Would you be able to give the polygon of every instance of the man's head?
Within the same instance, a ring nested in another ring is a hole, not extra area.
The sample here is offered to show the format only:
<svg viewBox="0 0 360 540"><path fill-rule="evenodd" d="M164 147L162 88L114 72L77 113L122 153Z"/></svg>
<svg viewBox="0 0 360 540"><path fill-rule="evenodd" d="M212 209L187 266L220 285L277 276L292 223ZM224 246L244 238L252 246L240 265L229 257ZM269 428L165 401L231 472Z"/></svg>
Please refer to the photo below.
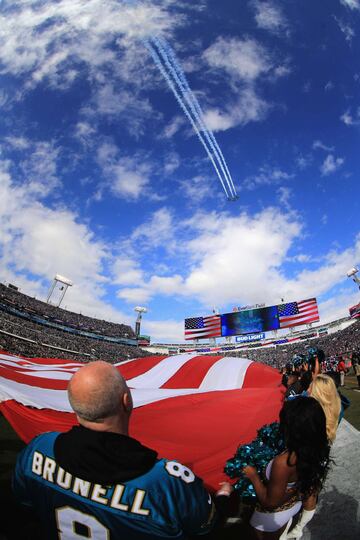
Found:
<svg viewBox="0 0 360 540"><path fill-rule="evenodd" d="M127 426L128 421L132 408L132 400L130 391L124 379L115 367L103 361L97 361L86 365L78 370L71 379L68 388L68 395L70 403L79 420L80 424L86 425L97 424L99 429L103 426L107 426L117 424Z"/></svg>
<svg viewBox="0 0 360 540"><path fill-rule="evenodd" d="M288 387L294 384L298 381L298 375L295 373L290 373L288 376L288 382L287 380Z"/></svg>

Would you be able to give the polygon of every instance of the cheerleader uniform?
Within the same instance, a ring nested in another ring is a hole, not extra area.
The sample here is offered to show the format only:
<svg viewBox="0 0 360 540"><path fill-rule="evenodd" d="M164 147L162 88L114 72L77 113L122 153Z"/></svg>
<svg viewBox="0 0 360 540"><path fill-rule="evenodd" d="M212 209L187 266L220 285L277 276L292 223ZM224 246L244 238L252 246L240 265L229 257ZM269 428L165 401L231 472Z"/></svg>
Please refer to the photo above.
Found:
<svg viewBox="0 0 360 540"><path fill-rule="evenodd" d="M295 493L294 496L281 506L271 510L267 510L257 503L255 510L251 518L250 523L257 530L265 532L273 532L280 529L294 516L301 510L302 503L299 499L299 494ZM271 460L267 465L265 474L268 481L270 477L273 460ZM287 484L287 490L293 489L297 483L293 482Z"/></svg>

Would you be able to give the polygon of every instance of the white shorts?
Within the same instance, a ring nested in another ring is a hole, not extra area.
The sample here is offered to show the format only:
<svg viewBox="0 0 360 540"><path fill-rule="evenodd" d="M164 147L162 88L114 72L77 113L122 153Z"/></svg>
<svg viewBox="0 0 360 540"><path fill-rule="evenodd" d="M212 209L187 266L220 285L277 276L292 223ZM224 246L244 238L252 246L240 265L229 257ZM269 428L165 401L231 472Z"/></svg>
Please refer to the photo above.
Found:
<svg viewBox="0 0 360 540"><path fill-rule="evenodd" d="M294 516L299 512L302 506L302 502L298 500L292 507L282 511L272 512L262 512L255 510L250 520L251 526L260 531L267 532L272 532L276 531L280 529Z"/></svg>

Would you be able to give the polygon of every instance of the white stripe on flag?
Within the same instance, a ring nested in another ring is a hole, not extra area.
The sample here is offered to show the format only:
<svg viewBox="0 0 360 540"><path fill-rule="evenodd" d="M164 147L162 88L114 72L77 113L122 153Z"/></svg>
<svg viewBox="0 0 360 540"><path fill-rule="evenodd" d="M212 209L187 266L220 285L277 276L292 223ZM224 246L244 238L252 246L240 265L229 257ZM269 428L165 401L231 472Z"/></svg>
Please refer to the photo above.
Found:
<svg viewBox="0 0 360 540"><path fill-rule="evenodd" d="M252 361L244 358L232 357L224 357L214 364L209 370L202 382L199 388L202 390L225 390L238 388L242 388L245 376L248 368Z"/></svg>
<svg viewBox="0 0 360 540"><path fill-rule="evenodd" d="M51 390L32 386L6 379L0 378L0 401L14 400L26 406L32 406L39 409L45 408L67 412L72 412L72 410L65 390Z"/></svg>
<svg viewBox="0 0 360 540"><path fill-rule="evenodd" d="M127 380L128 385L132 388L159 388L164 384L188 361L199 354L195 353L185 353L179 355L168 357L164 359L155 366L140 376Z"/></svg>
<svg viewBox="0 0 360 540"><path fill-rule="evenodd" d="M0 379L0 401L14 400L26 406L31 406L40 409L49 409L67 412L73 412L72 410L65 390L54 390L41 388L23 384L10 380ZM161 389L157 388L153 389L149 388L132 389L131 392L133 398L134 408L140 407L166 399L179 396L201 394L213 391L218 391L222 388L211 388L209 384L207 387L196 389L192 388L188 389ZM234 384L236 378L232 377L233 384L225 389L232 389L241 388Z"/></svg>

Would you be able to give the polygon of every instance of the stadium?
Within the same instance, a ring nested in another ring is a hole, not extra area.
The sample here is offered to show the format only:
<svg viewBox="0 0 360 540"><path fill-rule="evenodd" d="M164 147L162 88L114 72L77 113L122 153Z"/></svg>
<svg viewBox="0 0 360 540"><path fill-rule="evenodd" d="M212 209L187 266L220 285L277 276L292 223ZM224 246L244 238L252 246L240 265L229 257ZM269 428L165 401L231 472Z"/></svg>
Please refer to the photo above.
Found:
<svg viewBox="0 0 360 540"><path fill-rule="evenodd" d="M190 352L211 353L244 355L277 368L282 368L295 352L304 353L308 345L322 348L327 356L348 356L360 346L358 333L359 306L352 306L349 310L349 317L340 319L325 325L314 326L311 322L310 328L294 330L280 337L275 335L265 337L265 333L255 335L253 330L243 332L239 328L237 335L250 337L247 344L225 342L217 346L209 341L209 332L200 334L201 344L195 333L195 342L188 344L184 343L150 344L149 337L137 336L134 329L127 325L96 319L62 309L23 294L15 286L0 284L0 306L1 328L0 346L3 350L28 357L42 357L71 359L83 361L103 359L113 363L143 356L149 353L168 354Z"/></svg>
<svg viewBox="0 0 360 540"><path fill-rule="evenodd" d="M360 349L360 324L357 305L350 308L348 317L318 326L307 323L306 330L291 327L291 332L279 336L273 331L254 334L254 321L259 325L259 316L256 311L248 332L242 333L242 326L231 324L232 335L237 334L240 344L227 339L224 343L215 343L213 321L211 328L204 327L204 318L185 319L185 339L191 326L202 327L191 344L151 344L149 338L141 336L139 319L134 330L128 325L109 322L74 313L24 294L13 284L0 284L0 355L1 373L0 386L2 421L3 428L14 448L6 465L2 489L5 507L13 511L9 489L10 473L23 440L27 442L40 433L49 430L64 430L69 423L59 424L58 411L48 410L44 416L41 409L50 407L32 397L29 402L21 393L17 399L15 388L6 388L10 379L26 385L36 385L40 379L30 379L38 363L48 370L67 370L66 366L78 366L101 359L118 366L124 363L123 374L138 362L140 367L141 359L153 366L152 385L163 389L164 394L152 399L168 401L195 391L182 389L194 385L197 371L204 371L205 378L195 383L201 395L205 391L206 400L198 403L199 413L187 412L186 400L182 405L182 416L177 413L179 423L189 426L188 414L192 416L190 438L196 441L196 434L191 434L205 428L209 420L214 427L213 392L223 395L231 389L237 389L236 403L240 408L235 417L233 400L222 405L232 418L244 425L242 407L247 410L251 402L252 410L247 413L247 427L243 425L241 437L237 432L236 443L249 442L254 435L254 428L271 422L276 419L279 406L280 373L284 373L294 358L306 357L307 351L320 349L325 352L321 369L326 372L329 364L337 366L340 359L344 359L347 369L346 386L340 390L352 403L345 416L358 427L359 396L352 370L356 356ZM157 436L171 440L172 451L185 465L191 461L193 469L215 490L219 479L219 460L224 464L234 450L234 441L228 434L221 415L217 428L222 443L216 448L209 440L207 453L194 457L192 448L189 455L179 445L168 414L172 407L167 405L161 411L161 419L157 423L165 425L165 431ZM240 505L238 513L228 519L225 526L218 534L233 538L241 532L245 524L244 507ZM338 444L358 441L358 431L347 422L345 432L338 436ZM136 395L136 379L129 375L136 407L150 407L153 400ZM152 446L158 447L156 436L144 433L143 419L141 415L137 420L139 435ZM249 313L254 314L254 310L225 314L225 322L235 317L249 322ZM19 534L31 539L33 523L25 515L24 526ZM217 459L210 473L209 466L204 466L212 452L216 453ZM31 416L24 416L24 405L31 404L36 407ZM313 525L315 531L324 526L320 515ZM47 400L51 400L51 378L46 384L48 395ZM17 360L22 359L20 372L15 367ZM356 524L349 522L349 531L355 530ZM45 376L52 377L57 372L47 371ZM222 316L217 314L210 317L212 321ZM156 369L161 382L154 379ZM325 490L324 499L333 492ZM319 323L317 307L314 318ZM9 536L9 526L5 525L5 532ZM346 461L339 451L337 456ZM342 479L337 487L341 490Z"/></svg>
<svg viewBox="0 0 360 540"><path fill-rule="evenodd" d="M360 240L359 224L360 32L360 0L309 2L277 0L195 0L0 0L0 449L0 540L196 540L322 540L352 540L360 537Z"/></svg>

